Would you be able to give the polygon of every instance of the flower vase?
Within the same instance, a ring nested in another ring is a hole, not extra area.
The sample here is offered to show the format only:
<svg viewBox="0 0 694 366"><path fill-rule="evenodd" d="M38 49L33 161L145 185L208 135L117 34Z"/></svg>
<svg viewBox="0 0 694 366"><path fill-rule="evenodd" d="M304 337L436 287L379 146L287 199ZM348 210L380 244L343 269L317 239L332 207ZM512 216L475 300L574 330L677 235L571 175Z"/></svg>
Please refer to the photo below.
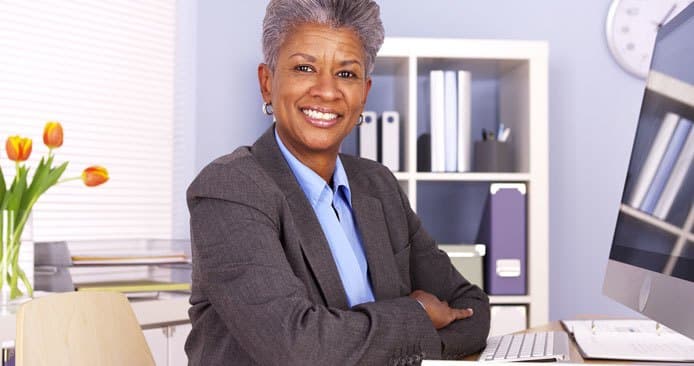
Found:
<svg viewBox="0 0 694 366"><path fill-rule="evenodd" d="M1 210L0 216L0 312L5 312L8 308L28 300L33 297L34 247L32 237L33 231L31 214L27 215L24 219L13 210Z"/></svg>

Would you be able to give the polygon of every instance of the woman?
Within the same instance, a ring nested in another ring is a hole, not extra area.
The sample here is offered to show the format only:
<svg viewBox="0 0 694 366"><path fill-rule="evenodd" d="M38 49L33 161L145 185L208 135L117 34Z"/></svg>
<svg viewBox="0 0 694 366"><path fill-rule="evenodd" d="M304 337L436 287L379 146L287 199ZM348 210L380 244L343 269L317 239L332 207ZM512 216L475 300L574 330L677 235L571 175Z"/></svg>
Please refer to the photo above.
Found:
<svg viewBox="0 0 694 366"><path fill-rule="evenodd" d="M370 74L384 35L377 5L371 0L270 0L263 25L263 45L265 62L257 68L264 110L277 121L250 147L244 147L207 165L188 190L193 252L193 285L190 314L193 327L185 347L191 364L200 365L353 365L418 364L422 358L457 358L483 348L489 327L489 301L483 292L463 278L424 230L391 172L376 162L338 154L340 144L359 122L371 84Z"/></svg>

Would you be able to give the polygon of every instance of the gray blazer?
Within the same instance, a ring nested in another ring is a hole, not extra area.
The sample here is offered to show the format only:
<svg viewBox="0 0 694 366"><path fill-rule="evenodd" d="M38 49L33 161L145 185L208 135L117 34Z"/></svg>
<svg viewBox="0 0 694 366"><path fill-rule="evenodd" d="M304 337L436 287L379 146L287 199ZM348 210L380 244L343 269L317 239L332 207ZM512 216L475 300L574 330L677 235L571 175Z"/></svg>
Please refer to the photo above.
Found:
<svg viewBox="0 0 694 366"><path fill-rule="evenodd" d="M487 296L477 287L472 285L453 268L447 255L438 249L434 241L425 231L391 172L381 164L347 155L340 155L350 183L353 209L366 254L371 282L376 301L349 308L346 295L324 234L312 208L277 146L272 127L250 147L242 147L206 166L188 189L187 196L191 219L193 270L190 316L192 328L185 347L191 365L395 365L419 364L420 359L457 358L477 351L484 347L489 328L489 304ZM474 315L436 331L420 304L406 295L416 289L422 289L458 308L474 308Z"/></svg>

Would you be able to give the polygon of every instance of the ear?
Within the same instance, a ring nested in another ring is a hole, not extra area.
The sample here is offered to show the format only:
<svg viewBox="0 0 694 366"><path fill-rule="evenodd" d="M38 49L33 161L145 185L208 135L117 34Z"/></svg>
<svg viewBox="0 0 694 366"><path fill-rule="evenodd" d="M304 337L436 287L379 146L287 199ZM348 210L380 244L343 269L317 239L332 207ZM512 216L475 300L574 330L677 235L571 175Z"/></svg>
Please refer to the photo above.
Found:
<svg viewBox="0 0 694 366"><path fill-rule="evenodd" d="M261 63L258 67L258 77L261 94L264 102L269 103L271 102L272 82L272 72L267 64Z"/></svg>
<svg viewBox="0 0 694 366"><path fill-rule="evenodd" d="M372 84L372 79L369 77L368 77L365 84L365 90L364 97L362 101L362 105L365 105L367 100L368 95L370 91Z"/></svg>

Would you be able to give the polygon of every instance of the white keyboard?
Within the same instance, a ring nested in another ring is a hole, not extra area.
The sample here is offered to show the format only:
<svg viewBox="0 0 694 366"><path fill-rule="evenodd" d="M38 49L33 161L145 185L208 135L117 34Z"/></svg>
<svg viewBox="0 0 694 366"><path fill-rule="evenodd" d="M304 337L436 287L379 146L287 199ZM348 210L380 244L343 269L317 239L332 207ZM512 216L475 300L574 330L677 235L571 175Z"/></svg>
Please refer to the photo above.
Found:
<svg viewBox="0 0 694 366"><path fill-rule="evenodd" d="M560 331L554 332L541 332L517 334L512 334L490 337L487 341L487 345L481 354L479 361L495 362L500 361L534 361L549 360L560 361L569 360L569 341L567 333Z"/></svg>

